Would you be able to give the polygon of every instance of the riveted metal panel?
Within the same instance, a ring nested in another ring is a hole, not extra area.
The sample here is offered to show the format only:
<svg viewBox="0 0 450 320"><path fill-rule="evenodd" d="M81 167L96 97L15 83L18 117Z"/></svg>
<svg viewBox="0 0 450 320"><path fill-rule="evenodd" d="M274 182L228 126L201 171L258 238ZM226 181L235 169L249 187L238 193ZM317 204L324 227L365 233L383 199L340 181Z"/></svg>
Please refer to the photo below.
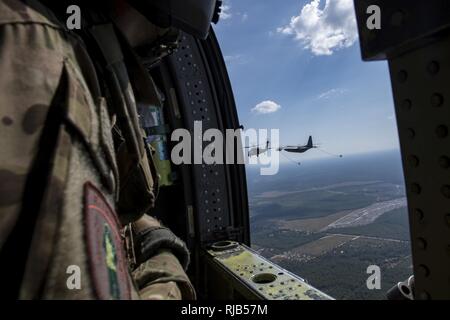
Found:
<svg viewBox="0 0 450 320"><path fill-rule="evenodd" d="M186 128L194 135L194 122L201 121L203 134L207 129L217 129L224 131L220 126L217 99L214 95L214 88L210 82L210 78L204 62L201 49L197 39L182 33L178 49L172 55L169 60L173 75L177 82L177 95ZM192 176L193 184L192 188L195 193L195 200L194 215L196 219L197 236L202 244L210 243L227 237L226 232L232 225L232 213L229 204L229 196L225 166L220 164L203 164L192 164ZM202 139L193 136L192 144ZM211 142L202 142L203 148Z"/></svg>
<svg viewBox="0 0 450 320"><path fill-rule="evenodd" d="M450 299L450 138L449 134L450 122L450 36L446 35L428 45L392 59L389 62L402 155L408 199L416 293L416 299Z"/></svg>
<svg viewBox="0 0 450 320"><path fill-rule="evenodd" d="M355 0L355 6L358 23L362 55L364 60L381 59L388 59L394 98L408 201L411 239L415 281L415 299L450 299L450 142L449 138L450 116L450 67L449 2L440 0L424 1L388 0ZM381 30L368 30L365 22L368 16L366 12L367 7L374 4L381 8L382 21Z"/></svg>
<svg viewBox="0 0 450 320"><path fill-rule="evenodd" d="M248 299L289 300L329 300L333 298L308 284L305 280L280 267L259 255L247 246L229 241L224 241L217 244L221 246L211 248L207 251L208 261L211 267L218 271L219 277L224 278L222 281L228 283L228 288L224 288L223 292L213 289L211 295L218 295L213 298L224 299L235 299L236 292L242 297Z"/></svg>
<svg viewBox="0 0 450 320"><path fill-rule="evenodd" d="M403 53L414 48L425 44L431 40L428 36L434 34L450 27L450 16L448 13L450 9L450 2L447 0L430 0L422 1L400 0L354 0L359 33L362 56L364 60L377 60L389 58ZM374 13L367 13L367 9L374 4L380 8L381 29L369 29L367 25L368 18Z"/></svg>
<svg viewBox="0 0 450 320"><path fill-rule="evenodd" d="M262 257L248 247L244 245L227 241L223 241L232 244L228 249L222 250L210 249L207 253L210 259L209 261L217 268L221 270L222 277L228 274L230 291L237 290L241 296L250 299L285 300L329 300L333 298L310 285L303 279L278 266L270 261ZM215 289L211 294L217 293ZM223 298L232 298L224 296Z"/></svg>

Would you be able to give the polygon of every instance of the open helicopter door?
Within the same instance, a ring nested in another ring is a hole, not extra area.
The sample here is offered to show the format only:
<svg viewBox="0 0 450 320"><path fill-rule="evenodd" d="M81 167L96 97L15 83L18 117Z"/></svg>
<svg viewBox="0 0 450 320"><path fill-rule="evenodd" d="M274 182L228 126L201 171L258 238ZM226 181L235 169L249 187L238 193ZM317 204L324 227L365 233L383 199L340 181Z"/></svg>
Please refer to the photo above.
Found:
<svg viewBox="0 0 450 320"><path fill-rule="evenodd" d="M249 216L245 168L243 164L183 164L172 167L178 177L170 187L161 188L156 213L159 218L187 242L192 254L192 261L189 274L196 288L199 299L331 299L327 295L312 287L299 277L289 272L260 256L250 248L250 239ZM212 29L206 40L199 40L185 33L180 34L178 45L174 52L157 63L152 62L148 67L164 99L164 107L170 131L182 128L193 134L196 122L201 122L203 131L213 128L225 133L226 129L237 129L242 128L239 123L232 91L222 54ZM234 154L243 153L237 134ZM171 142L168 149L172 149L176 143ZM209 143L203 142L203 148Z"/></svg>

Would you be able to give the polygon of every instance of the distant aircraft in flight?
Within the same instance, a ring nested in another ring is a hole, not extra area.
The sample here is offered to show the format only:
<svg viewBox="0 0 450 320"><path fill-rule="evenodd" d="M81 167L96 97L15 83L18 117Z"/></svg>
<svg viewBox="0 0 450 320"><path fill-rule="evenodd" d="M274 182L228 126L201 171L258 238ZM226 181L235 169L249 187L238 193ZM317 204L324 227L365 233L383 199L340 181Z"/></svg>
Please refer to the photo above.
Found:
<svg viewBox="0 0 450 320"><path fill-rule="evenodd" d="M319 147L318 146L313 144L312 137L313 136L309 136L308 142L306 145L288 146L282 146L276 149L278 151L284 151L294 153L303 153L310 149L315 148ZM249 157L256 156L258 157L259 155L264 153L271 149L269 140L267 140L267 141L264 148L264 146L253 146L247 147L245 148L249 149L248 154Z"/></svg>
<svg viewBox="0 0 450 320"><path fill-rule="evenodd" d="M309 137L308 141L306 145L291 146L287 146L278 148L278 151L284 151L294 153L303 153L313 148L317 148L319 146L313 145L312 136L309 136Z"/></svg>
<svg viewBox="0 0 450 320"><path fill-rule="evenodd" d="M319 148L319 145L313 144L312 136L310 136L306 145L283 146L276 149L278 152L285 151L291 153L303 153L311 149L317 148L319 150L330 155L342 158L344 156L334 154L326 151ZM264 153L271 149L269 140L267 140L265 147L257 146L252 146L245 148L250 149L248 153L248 157L257 156ZM288 160L295 162L298 164L301 164L291 159Z"/></svg>
<svg viewBox="0 0 450 320"><path fill-rule="evenodd" d="M271 149L269 145L270 145L270 143L268 139L265 146L266 147L255 146L247 147L245 148L250 149L248 152L248 156L251 157L256 155L257 157L261 154L266 152L270 149Z"/></svg>

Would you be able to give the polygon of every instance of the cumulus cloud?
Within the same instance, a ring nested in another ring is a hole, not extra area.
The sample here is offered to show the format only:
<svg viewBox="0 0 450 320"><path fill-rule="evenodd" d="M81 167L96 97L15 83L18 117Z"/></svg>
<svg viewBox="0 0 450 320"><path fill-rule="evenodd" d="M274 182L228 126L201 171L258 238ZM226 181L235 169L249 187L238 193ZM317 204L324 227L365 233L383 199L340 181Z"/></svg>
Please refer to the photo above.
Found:
<svg viewBox="0 0 450 320"><path fill-rule="evenodd" d="M302 8L298 16L293 16L288 25L277 29L279 33L292 36L303 44L304 48L309 50L316 55L332 55L334 51L352 46L356 41L358 37L355 14L353 4L353 0L325 0L325 5L321 9L322 0L313 0Z"/></svg>
<svg viewBox="0 0 450 320"><path fill-rule="evenodd" d="M234 20L243 23L247 21L249 17L248 13L246 12L242 12L234 10L230 0L223 0L221 8L220 17L221 21L227 20L228 22L232 20Z"/></svg>
<svg viewBox="0 0 450 320"><path fill-rule="evenodd" d="M265 100L267 101L263 101L255 106L255 107L251 109L251 111L260 114L266 114L273 113L277 111L281 108L281 106L273 101L269 100Z"/></svg>
<svg viewBox="0 0 450 320"><path fill-rule="evenodd" d="M221 7L221 10L220 17L222 20L226 20L231 18L232 16L231 10L231 6L227 4L223 4Z"/></svg>

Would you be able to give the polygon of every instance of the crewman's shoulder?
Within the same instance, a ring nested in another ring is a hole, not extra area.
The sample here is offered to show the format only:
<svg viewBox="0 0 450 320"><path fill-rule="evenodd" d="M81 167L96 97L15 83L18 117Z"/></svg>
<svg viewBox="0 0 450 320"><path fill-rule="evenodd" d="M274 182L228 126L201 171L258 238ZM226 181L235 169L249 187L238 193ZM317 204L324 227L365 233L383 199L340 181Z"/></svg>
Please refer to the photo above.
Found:
<svg viewBox="0 0 450 320"><path fill-rule="evenodd" d="M29 0L25 1L17 0L0 0L0 25L8 24L27 23L34 23L43 24L51 26L55 28L62 28L61 24L56 18L52 12L38 1L36 0Z"/></svg>

